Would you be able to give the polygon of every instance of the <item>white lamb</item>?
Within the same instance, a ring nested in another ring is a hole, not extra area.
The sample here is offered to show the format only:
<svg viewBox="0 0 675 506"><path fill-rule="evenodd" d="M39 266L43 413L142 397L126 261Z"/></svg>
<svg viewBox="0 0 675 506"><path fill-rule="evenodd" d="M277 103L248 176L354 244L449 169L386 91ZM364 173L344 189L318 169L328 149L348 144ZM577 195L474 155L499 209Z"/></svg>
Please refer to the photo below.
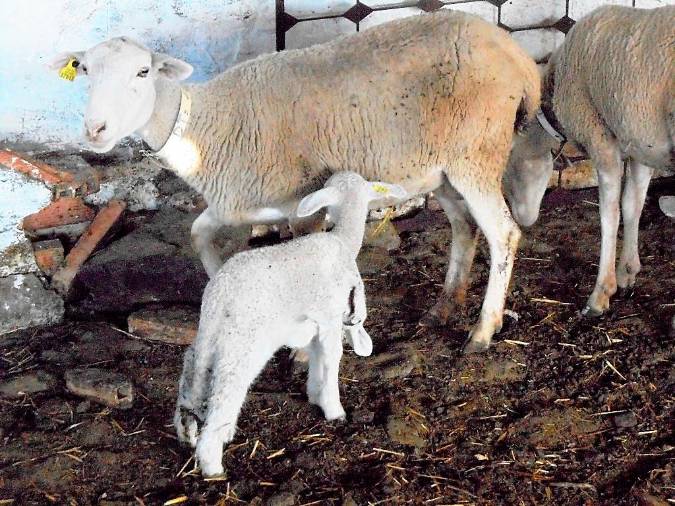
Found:
<svg viewBox="0 0 675 506"><path fill-rule="evenodd" d="M223 263L213 239L219 228L231 237L244 225L279 223L291 217L300 198L320 188L329 176L348 167L369 180L382 180L401 185L411 196L434 192L452 223L453 238L450 265L441 296L423 323L444 325L456 306L464 301L472 265L464 251L474 252L478 227L484 232L490 247L490 275L480 319L473 329L464 351L484 351L502 324L503 310L520 233L502 196L502 177L515 133L535 117L540 97L540 78L534 61L502 30L477 17L458 12L444 11L395 21L309 48L266 55L239 64L204 83L183 85L179 81L190 75L192 67L183 61L154 52L125 37L108 40L84 52L65 52L52 63L66 75L87 75L92 83L84 123L88 143L94 151L107 152L122 138L138 132L167 167L202 193L209 206L192 225L192 242L211 277ZM292 223L295 229L311 229L314 222Z"/></svg>
<svg viewBox="0 0 675 506"><path fill-rule="evenodd" d="M335 225L331 231L302 237L279 245L238 253L226 262L205 288L197 338L186 353L174 421L180 439L196 447L196 454L203 473L208 476L223 473L222 459L223 445L232 440L240 411L249 387L276 351L281 347L302 348L309 356L307 391L308 401L321 407L327 420L342 418L346 415L339 398L338 373L342 350L342 330L358 355L367 356L372 352L372 342L362 326L366 316L364 288L356 263L356 258L361 246L369 203L389 198L405 198L403 188L385 183L369 183L355 173L344 172L333 175L322 189L307 196L299 203L297 212L302 218L326 207Z"/></svg>
<svg viewBox="0 0 675 506"><path fill-rule="evenodd" d="M653 169L673 170L675 158L675 5L650 10L606 5L597 9L577 23L551 57L543 80L541 125L535 124L528 129L527 136L516 139L509 164L520 167L507 187L516 193L509 200L524 202L541 181L550 178L553 167L550 150L557 150L563 137L586 150L598 174L601 233L600 259L595 287L582 313L591 316L599 315L609 308L610 297L620 288L631 288L641 267L638 251L639 221ZM514 208L514 216L530 215L531 221L536 219L542 195L520 210ZM623 217L623 246L617 268L615 262L620 210ZM629 160L622 197L621 184L624 159Z"/></svg>

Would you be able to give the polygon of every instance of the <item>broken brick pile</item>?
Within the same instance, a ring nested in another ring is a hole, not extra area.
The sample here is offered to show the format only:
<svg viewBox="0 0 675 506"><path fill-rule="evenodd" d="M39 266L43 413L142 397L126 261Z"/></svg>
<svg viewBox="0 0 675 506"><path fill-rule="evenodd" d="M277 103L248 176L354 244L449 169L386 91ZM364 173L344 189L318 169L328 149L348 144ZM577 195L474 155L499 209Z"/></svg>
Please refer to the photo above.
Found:
<svg viewBox="0 0 675 506"><path fill-rule="evenodd" d="M40 162L34 161L8 149L1 149L0 154L0 166L6 170L15 171L43 184L51 191L51 202L44 208L23 218L22 222L18 225L32 244L32 257L19 264L23 267L6 271L0 281L0 334L40 324L55 323L62 319L64 312L63 298L67 293L77 272L125 209L125 202L111 200L104 209L97 210L85 204L83 198L99 190L98 176L94 170L75 175ZM40 270L33 272L27 266L34 265ZM31 255L30 251L22 251L23 255Z"/></svg>

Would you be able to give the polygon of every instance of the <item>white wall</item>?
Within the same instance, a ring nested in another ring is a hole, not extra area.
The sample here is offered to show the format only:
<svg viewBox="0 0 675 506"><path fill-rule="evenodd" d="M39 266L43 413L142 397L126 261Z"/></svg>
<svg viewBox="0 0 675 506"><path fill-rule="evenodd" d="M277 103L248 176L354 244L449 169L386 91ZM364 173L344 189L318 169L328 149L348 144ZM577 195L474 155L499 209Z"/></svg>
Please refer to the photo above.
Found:
<svg viewBox="0 0 675 506"><path fill-rule="evenodd" d="M60 51L85 49L109 37L123 35L134 37L154 49L166 52L189 61L196 69L191 81L202 81L238 62L261 53L275 51L275 1L268 0L0 0L0 12L5 22L0 32L0 140L48 142L55 145L79 143L87 79L78 79L72 83L62 80L44 68L44 63ZM501 7L501 22L514 28L553 23L565 13L565 0L508 0ZM355 31L357 25L341 17L333 19L300 22L286 33L286 48L294 48L328 40L338 35ZM329 14L340 15L355 4L355 0L285 0L286 12L299 18L315 17ZM563 41L563 33L553 29L538 29L513 33L514 38L536 58L541 58ZM577 19L597 6L609 3L650 7L673 4L675 0L570 0L570 17ZM498 8L488 1L445 0L446 7L472 12L496 24ZM363 29L396 17L422 13L417 7L374 12L361 21L359 28ZM362 0L367 6L380 7L400 4L403 0Z"/></svg>
<svg viewBox="0 0 675 506"><path fill-rule="evenodd" d="M0 10L4 23L0 31L0 140L69 143L79 142L87 82L83 79L67 82L45 68L44 64L59 52L86 49L110 37L128 35L155 49L185 59L194 65L193 82L204 80L237 62L275 49L275 0L0 0Z"/></svg>

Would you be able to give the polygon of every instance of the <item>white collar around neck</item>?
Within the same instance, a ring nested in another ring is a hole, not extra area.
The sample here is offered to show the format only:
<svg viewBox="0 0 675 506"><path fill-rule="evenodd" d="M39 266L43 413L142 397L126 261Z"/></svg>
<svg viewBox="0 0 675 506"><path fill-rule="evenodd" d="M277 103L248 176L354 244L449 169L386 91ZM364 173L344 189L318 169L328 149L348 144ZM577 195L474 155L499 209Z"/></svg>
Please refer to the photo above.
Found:
<svg viewBox="0 0 675 506"><path fill-rule="evenodd" d="M546 117L541 109L536 112L536 117L542 127L549 135L555 139L560 143L567 141L564 135L563 135L554 128Z"/></svg>

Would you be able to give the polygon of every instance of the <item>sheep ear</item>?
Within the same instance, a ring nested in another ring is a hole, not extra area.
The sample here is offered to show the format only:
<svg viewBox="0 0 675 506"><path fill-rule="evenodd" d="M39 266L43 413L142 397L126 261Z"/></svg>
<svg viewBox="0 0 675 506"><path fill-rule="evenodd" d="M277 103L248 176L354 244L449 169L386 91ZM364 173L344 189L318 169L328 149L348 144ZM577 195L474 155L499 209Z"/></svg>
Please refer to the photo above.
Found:
<svg viewBox="0 0 675 506"><path fill-rule="evenodd" d="M382 200L392 198L402 200L408 197L407 193L401 186L382 182L369 182L369 187L371 195L371 200Z"/></svg>
<svg viewBox="0 0 675 506"><path fill-rule="evenodd" d="M365 330L362 325L357 325L357 326L345 328L345 334L355 353L359 356L367 357L372 354L373 347L372 340L369 335Z"/></svg>
<svg viewBox="0 0 675 506"><path fill-rule="evenodd" d="M162 53L152 53L152 66L158 73L169 79L179 81L186 79L193 73L193 67L189 64L181 60Z"/></svg>
<svg viewBox="0 0 675 506"><path fill-rule="evenodd" d="M296 213L297 217L305 217L313 214L324 207L336 205L339 201L340 194L336 187L325 187L304 197L297 206Z"/></svg>
<svg viewBox="0 0 675 506"><path fill-rule="evenodd" d="M47 68L51 70L60 71L68 64L71 59L78 63L76 67L77 75L83 75L82 66L78 64L81 62L84 57L85 51L78 51L76 52L63 52L59 54L46 63Z"/></svg>

